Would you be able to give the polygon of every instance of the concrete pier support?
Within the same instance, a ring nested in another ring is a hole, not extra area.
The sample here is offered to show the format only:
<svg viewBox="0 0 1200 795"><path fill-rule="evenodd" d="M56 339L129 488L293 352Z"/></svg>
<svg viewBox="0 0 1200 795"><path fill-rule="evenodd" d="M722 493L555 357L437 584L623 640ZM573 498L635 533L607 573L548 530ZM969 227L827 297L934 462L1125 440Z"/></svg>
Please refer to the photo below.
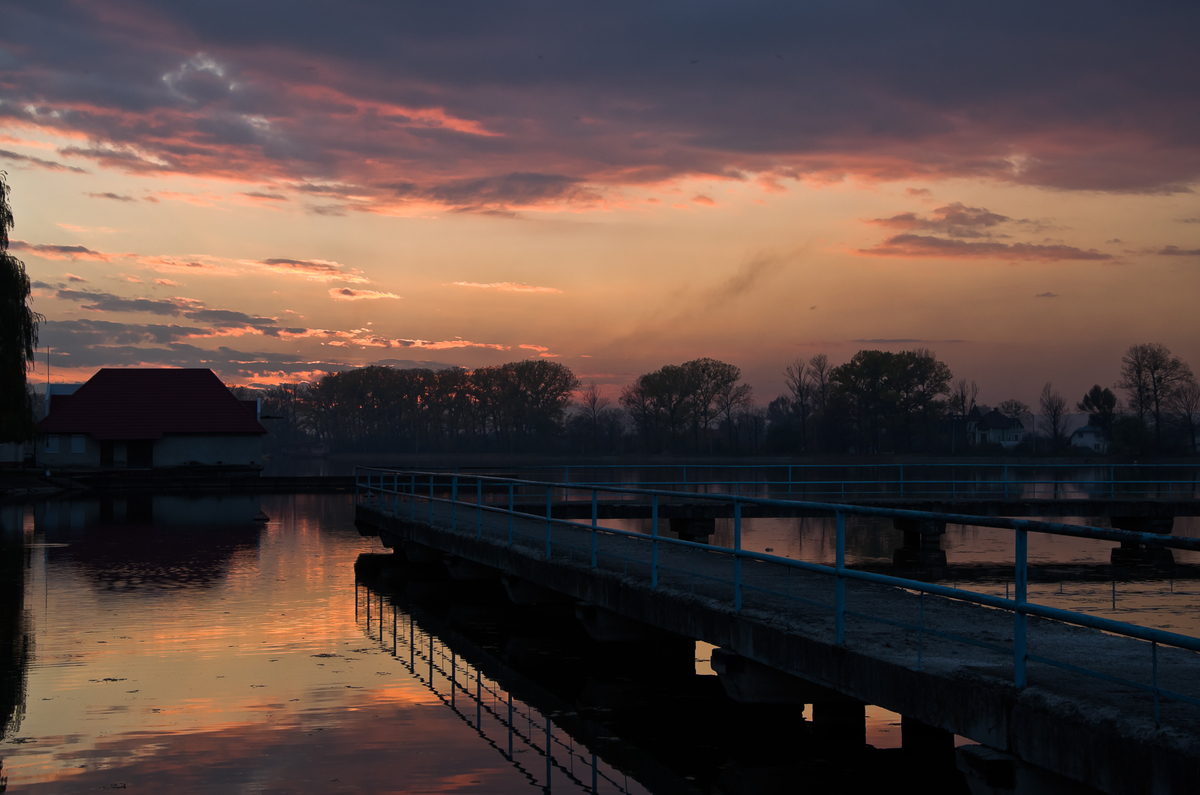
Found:
<svg viewBox="0 0 1200 795"><path fill-rule="evenodd" d="M682 540L700 543L708 543L709 539L716 531L716 518L702 518L680 517L669 519L669 530Z"/></svg>
<svg viewBox="0 0 1200 795"><path fill-rule="evenodd" d="M515 605L522 606L565 604L575 601L574 598L511 574L505 573L500 576L502 584L509 598Z"/></svg>
<svg viewBox="0 0 1200 795"><path fill-rule="evenodd" d="M443 553L439 550L418 543L407 539L402 539L400 548L404 555L411 563L418 564L432 564L441 562Z"/></svg>
<svg viewBox="0 0 1200 795"><path fill-rule="evenodd" d="M604 643L636 643L668 639L675 640L680 637L636 620L627 618L607 609L591 604L580 604L575 606L575 615L582 623L589 636L596 641Z"/></svg>
<svg viewBox="0 0 1200 795"><path fill-rule="evenodd" d="M1111 564L1116 565L1139 565L1170 566L1174 564L1174 558L1172 550L1165 548L1149 547L1133 542L1122 542L1121 546L1113 549L1110 556ZM1169 535L1173 531L1174 516L1113 516L1110 520L1113 528L1133 532Z"/></svg>
<svg viewBox="0 0 1200 795"><path fill-rule="evenodd" d="M728 649L717 648L713 650L710 663L727 695L734 701L745 704L778 704L802 706L820 701L827 702L840 701L850 703L850 699L825 688L740 655Z"/></svg>
<svg viewBox="0 0 1200 795"><path fill-rule="evenodd" d="M931 726L915 719L905 716L901 716L901 729L902 747L906 753L940 764L953 765L955 756L954 734L941 728Z"/></svg>
<svg viewBox="0 0 1200 795"><path fill-rule="evenodd" d="M860 747L866 744L866 724L865 703L844 697L841 701L819 702L813 704L812 712L815 735L818 739L831 741L851 747Z"/></svg>
<svg viewBox="0 0 1200 795"><path fill-rule="evenodd" d="M482 565L455 555L445 554L442 561L451 577L455 580L461 582L467 582L497 579L500 575L500 570L488 566Z"/></svg>
<svg viewBox="0 0 1200 795"><path fill-rule="evenodd" d="M944 568L947 562L946 553L941 547L941 538L946 532L946 523L937 521L894 518L893 526L904 533L903 546L894 551L893 563L897 567L931 569Z"/></svg>

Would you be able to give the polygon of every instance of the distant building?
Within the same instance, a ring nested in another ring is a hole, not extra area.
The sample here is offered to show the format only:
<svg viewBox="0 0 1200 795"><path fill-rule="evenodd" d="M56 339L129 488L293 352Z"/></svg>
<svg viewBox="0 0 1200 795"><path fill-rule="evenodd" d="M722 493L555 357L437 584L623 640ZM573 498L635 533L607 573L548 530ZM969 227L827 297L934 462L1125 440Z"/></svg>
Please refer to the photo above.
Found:
<svg viewBox="0 0 1200 795"><path fill-rule="evenodd" d="M1074 447L1081 448L1096 452L1106 452L1108 443L1101 429L1089 424L1075 430L1070 437L1070 444Z"/></svg>
<svg viewBox="0 0 1200 795"><path fill-rule="evenodd" d="M239 401L210 369L103 369L71 395L51 394L48 415L38 425L41 438L37 457L42 464L59 467L157 467L195 464L259 465L262 439L267 432L258 420L256 401Z"/></svg>
<svg viewBox="0 0 1200 795"><path fill-rule="evenodd" d="M984 414L978 407L973 407L966 418L967 440L970 445L993 444L1008 448L1016 447L1025 437L1024 424L1017 418L1007 416L993 409Z"/></svg>

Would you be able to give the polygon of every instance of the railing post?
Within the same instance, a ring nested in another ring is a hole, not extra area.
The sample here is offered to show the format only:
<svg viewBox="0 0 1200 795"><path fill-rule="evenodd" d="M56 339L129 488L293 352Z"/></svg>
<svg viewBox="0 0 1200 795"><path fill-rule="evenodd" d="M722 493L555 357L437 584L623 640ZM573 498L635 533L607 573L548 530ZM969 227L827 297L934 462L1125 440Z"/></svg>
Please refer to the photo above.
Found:
<svg viewBox="0 0 1200 795"><path fill-rule="evenodd" d="M843 575L845 568L845 514L839 510L836 514L835 602L835 643L840 646L844 645L845 625L845 582Z"/></svg>
<svg viewBox="0 0 1200 795"><path fill-rule="evenodd" d="M551 560L552 508L552 487L548 484L546 488L546 560Z"/></svg>
<svg viewBox="0 0 1200 795"><path fill-rule="evenodd" d="M482 539L482 518L483 514L482 509L482 474L477 479L477 538Z"/></svg>
<svg viewBox="0 0 1200 795"><path fill-rule="evenodd" d="M452 513L452 519L451 528L455 530L457 529L457 523L456 519L457 515L457 490L458 478L456 473L452 477L451 491Z"/></svg>
<svg viewBox="0 0 1200 795"><path fill-rule="evenodd" d="M1115 466L1110 465L1110 499L1115 497Z"/></svg>
<svg viewBox="0 0 1200 795"><path fill-rule="evenodd" d="M416 492L415 485L415 472L410 475L410 520L415 520L415 496Z"/></svg>
<svg viewBox="0 0 1200 795"><path fill-rule="evenodd" d="M923 636L924 612L924 598L925 592L921 591L919 595L919 630L918 641L917 670L922 670Z"/></svg>
<svg viewBox="0 0 1200 795"><path fill-rule="evenodd" d="M591 568L597 568L598 512L598 506L597 491L594 487L592 490L592 521L591 544Z"/></svg>
<svg viewBox="0 0 1200 795"><path fill-rule="evenodd" d="M569 466L564 466L564 489L563 494L564 502L569 502L569 497L570 470Z"/></svg>
<svg viewBox="0 0 1200 795"><path fill-rule="evenodd" d="M510 482L509 487L508 523L508 536L507 543L510 548L513 543L514 515L514 484Z"/></svg>
<svg viewBox="0 0 1200 795"><path fill-rule="evenodd" d="M789 465L788 470L788 486L787 493L790 497L793 491L793 467Z"/></svg>
<svg viewBox="0 0 1200 795"><path fill-rule="evenodd" d="M1008 465L1004 465L1004 496L1006 500L1008 496L1008 486L1009 478L1008 469Z"/></svg>
<svg viewBox="0 0 1200 795"><path fill-rule="evenodd" d="M1027 647L1025 606L1027 597L1027 549L1028 531L1018 528L1016 536L1015 565L1015 599L1016 603L1014 631L1014 684L1018 689L1026 686L1026 669Z"/></svg>
<svg viewBox="0 0 1200 795"><path fill-rule="evenodd" d="M1154 715L1156 728L1160 728L1159 686L1158 681L1157 648L1157 642L1152 640L1152 663L1154 696Z"/></svg>
<svg viewBox="0 0 1200 795"><path fill-rule="evenodd" d="M431 526L433 525L434 507L434 474L431 470L430 475L430 484L429 488L430 494L430 518L429 522Z"/></svg>
<svg viewBox="0 0 1200 795"><path fill-rule="evenodd" d="M651 587L653 591L657 586L658 531L658 494L652 495L652 519L651 536L652 540L651 571Z"/></svg>
<svg viewBox="0 0 1200 795"><path fill-rule="evenodd" d="M741 569L741 503L735 500L734 505L734 556L735 613L740 613L742 598Z"/></svg>
<svg viewBox="0 0 1200 795"><path fill-rule="evenodd" d="M904 466L902 463L899 467L900 498L903 498L905 486L904 481Z"/></svg>
<svg viewBox="0 0 1200 795"><path fill-rule="evenodd" d="M399 518L399 510L398 506L399 496L399 478L398 473L393 472L393 492L394 498L393 503L393 512L395 517Z"/></svg>

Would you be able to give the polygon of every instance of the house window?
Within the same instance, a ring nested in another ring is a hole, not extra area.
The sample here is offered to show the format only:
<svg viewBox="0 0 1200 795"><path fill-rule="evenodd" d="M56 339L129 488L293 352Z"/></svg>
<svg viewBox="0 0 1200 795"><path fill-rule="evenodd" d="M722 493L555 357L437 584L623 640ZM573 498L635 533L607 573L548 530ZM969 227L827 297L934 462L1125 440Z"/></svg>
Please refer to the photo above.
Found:
<svg viewBox="0 0 1200 795"><path fill-rule="evenodd" d="M71 437L71 453L76 454L81 454L86 452L86 436L82 434L73 434Z"/></svg>
<svg viewBox="0 0 1200 795"><path fill-rule="evenodd" d="M59 440L57 435L47 435L45 438L45 442L44 453L50 453L57 454L59 450Z"/></svg>

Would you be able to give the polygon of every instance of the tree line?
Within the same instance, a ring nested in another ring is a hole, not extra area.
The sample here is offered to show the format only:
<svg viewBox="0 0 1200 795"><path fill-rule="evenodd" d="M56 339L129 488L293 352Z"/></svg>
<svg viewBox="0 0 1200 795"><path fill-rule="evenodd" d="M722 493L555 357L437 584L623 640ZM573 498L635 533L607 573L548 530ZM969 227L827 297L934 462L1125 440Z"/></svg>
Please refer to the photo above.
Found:
<svg viewBox="0 0 1200 795"><path fill-rule="evenodd" d="M491 452L608 455L632 453L698 455L864 453L987 453L967 443L967 422L994 407L978 402L978 383L958 377L927 348L899 351L861 350L845 363L834 366L825 353L794 361L783 370L787 391L760 407L737 366L706 357L668 366L637 376L613 400L592 383L584 386L567 365L545 360L530 360L474 369L397 369L373 366L327 375L313 383L277 386L259 393L274 446L283 450L318 443L340 451L427 453ZM1200 389L1188 365L1160 344L1131 345L1122 360L1120 380L1110 388L1096 385L1076 401L1068 401L1048 382L1042 390L1036 410L1014 397L994 406L1002 415L1020 420L1026 434L1017 451L1059 453L1069 449L1068 414L1083 411L1114 452L1195 452Z"/></svg>

